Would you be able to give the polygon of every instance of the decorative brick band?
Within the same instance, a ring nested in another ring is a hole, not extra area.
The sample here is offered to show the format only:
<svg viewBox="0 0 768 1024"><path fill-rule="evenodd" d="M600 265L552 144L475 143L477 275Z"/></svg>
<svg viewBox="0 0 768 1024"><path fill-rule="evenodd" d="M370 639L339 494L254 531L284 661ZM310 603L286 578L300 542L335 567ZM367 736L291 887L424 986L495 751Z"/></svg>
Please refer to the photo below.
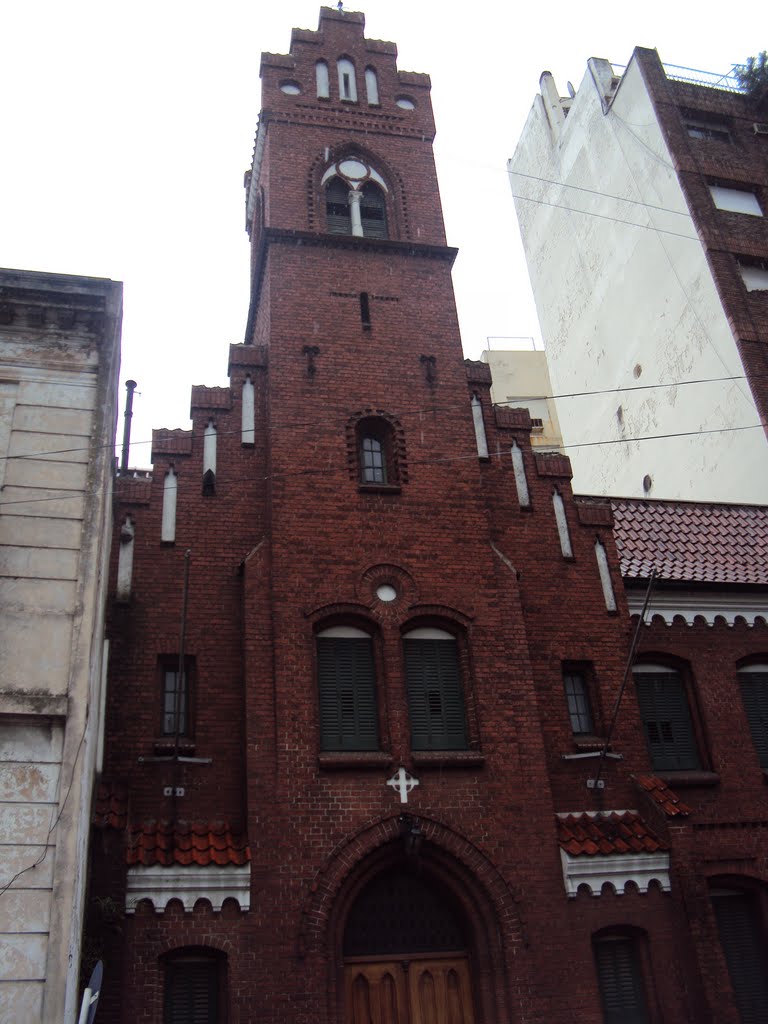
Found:
<svg viewBox="0 0 768 1024"><path fill-rule="evenodd" d="M532 424L529 410L526 408L513 408L495 405L493 407L496 425L500 429L520 429L531 430Z"/></svg>
<svg viewBox="0 0 768 1024"><path fill-rule="evenodd" d="M159 428L153 431L152 440L152 451L153 461L156 454L169 455L190 455L192 450L192 430Z"/></svg>
<svg viewBox="0 0 768 1024"><path fill-rule="evenodd" d="M465 362L468 383L480 384L490 386L492 382L492 377L490 368L487 364L480 361L466 359Z"/></svg>
<svg viewBox="0 0 768 1024"><path fill-rule="evenodd" d="M609 503L582 501L577 499L575 505L579 521L583 525L612 527L614 522L612 507Z"/></svg>
<svg viewBox="0 0 768 1024"><path fill-rule="evenodd" d="M197 409L216 409L229 410L231 406L231 389L226 387L193 386L191 390L191 412Z"/></svg>

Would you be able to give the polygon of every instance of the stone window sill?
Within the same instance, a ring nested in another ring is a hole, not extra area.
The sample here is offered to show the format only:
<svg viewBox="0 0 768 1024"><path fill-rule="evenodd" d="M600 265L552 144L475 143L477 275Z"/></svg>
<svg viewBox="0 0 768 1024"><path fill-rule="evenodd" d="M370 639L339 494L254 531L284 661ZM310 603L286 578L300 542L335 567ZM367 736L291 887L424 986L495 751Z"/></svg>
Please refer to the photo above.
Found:
<svg viewBox="0 0 768 1024"><path fill-rule="evenodd" d="M719 773L703 770L682 770L680 771L657 771L653 774L673 787L716 786L721 782Z"/></svg>
<svg viewBox="0 0 768 1024"><path fill-rule="evenodd" d="M483 754L475 750L463 751L412 751L412 757L414 765L421 768L467 768L482 767L485 763L485 758Z"/></svg>
<svg viewBox="0 0 768 1024"><path fill-rule="evenodd" d="M321 752L318 756L318 764L321 769L328 770L363 769L373 769L388 768L393 762L392 756L389 752L381 751L341 751L339 752Z"/></svg>

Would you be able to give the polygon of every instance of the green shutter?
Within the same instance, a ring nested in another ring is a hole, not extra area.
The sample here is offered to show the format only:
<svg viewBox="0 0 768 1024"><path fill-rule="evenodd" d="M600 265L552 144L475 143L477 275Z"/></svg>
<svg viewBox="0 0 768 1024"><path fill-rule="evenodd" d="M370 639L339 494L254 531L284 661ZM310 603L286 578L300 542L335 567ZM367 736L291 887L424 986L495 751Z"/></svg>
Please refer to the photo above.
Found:
<svg viewBox="0 0 768 1024"><path fill-rule="evenodd" d="M760 765L764 768L768 768L768 673L756 672L744 672L739 674L743 703L748 720L753 742L759 757Z"/></svg>
<svg viewBox="0 0 768 1024"><path fill-rule="evenodd" d="M768 964L755 902L745 893L713 893L712 898L720 938L742 1024L768 1024Z"/></svg>
<svg viewBox="0 0 768 1024"><path fill-rule="evenodd" d="M317 637L321 748L326 751L361 751L378 749L378 736L373 649L370 638Z"/></svg>
<svg viewBox="0 0 768 1024"><path fill-rule="evenodd" d="M215 1024L219 1021L218 1006L218 981L219 969L216 961L199 959L168 963L166 970L165 1001L164 1024Z"/></svg>
<svg viewBox="0 0 768 1024"><path fill-rule="evenodd" d="M635 943L630 937L602 939L595 943L595 955L599 987L603 1009L604 1024L647 1024L648 1018L645 996Z"/></svg>
<svg viewBox="0 0 768 1024"><path fill-rule="evenodd" d="M464 704L456 641L442 639L404 639L407 690L410 716L412 750L440 750L467 749L467 734Z"/></svg>
<svg viewBox="0 0 768 1024"><path fill-rule="evenodd" d="M671 672L665 673L643 673L635 674L638 700L648 748L654 770L665 771L700 769L700 763L684 683L679 674Z"/></svg>

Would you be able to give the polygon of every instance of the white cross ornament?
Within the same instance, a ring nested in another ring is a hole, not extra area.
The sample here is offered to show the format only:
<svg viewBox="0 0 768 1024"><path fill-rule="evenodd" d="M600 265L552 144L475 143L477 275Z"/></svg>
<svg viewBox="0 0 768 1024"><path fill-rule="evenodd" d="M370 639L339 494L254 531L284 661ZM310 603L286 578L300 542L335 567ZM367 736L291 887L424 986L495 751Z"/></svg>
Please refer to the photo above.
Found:
<svg viewBox="0 0 768 1024"><path fill-rule="evenodd" d="M401 803L408 803L408 794L414 787L419 785L419 780L408 774L402 765L391 779L387 780L387 785L399 792Z"/></svg>

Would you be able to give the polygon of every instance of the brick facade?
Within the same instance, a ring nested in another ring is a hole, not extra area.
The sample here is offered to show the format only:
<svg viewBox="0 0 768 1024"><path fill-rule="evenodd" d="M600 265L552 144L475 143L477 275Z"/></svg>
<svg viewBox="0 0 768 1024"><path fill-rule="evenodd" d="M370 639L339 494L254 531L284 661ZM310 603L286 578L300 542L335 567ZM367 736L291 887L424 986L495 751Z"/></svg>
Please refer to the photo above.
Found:
<svg viewBox="0 0 768 1024"><path fill-rule="evenodd" d="M696 784L684 794L695 813L673 824L633 776L650 771L635 694L628 688L607 759L602 769L605 789L588 789L627 662L631 629L607 501L574 501L567 458L532 453L528 414L491 408L487 366L463 361L449 271L455 252L446 247L431 148L433 130L428 77L397 71L393 44L364 39L362 15L322 9L319 32L294 31L289 55L263 55L263 107L249 192L253 291L246 344L229 349L230 388L193 388L191 432L155 432L151 481L123 475L116 482L113 594L122 546L134 546L129 598L112 604L106 763L93 849L90 952L105 959L105 985L99 1012L105 1023L163 1021L163 993L178 953L198 956L218 973L220 1021L307 1024L355 1021L355 988L345 988L344 963L361 963L344 945L349 914L383 872L434 888L459 922L463 947L450 953L467 966L475 1021L571 1021L575 1005L585 1024L603 1020L591 941L604 928L642 936L642 967L651 1021L731 1020L725 964L714 951L701 857L734 858L756 879L766 877L764 858L753 863L766 801L753 757L738 828L695 832L698 823L727 817L743 764L728 764L721 788ZM671 853L671 886L566 897L555 815L632 808ZM370 637L375 673L376 750L322 749L315 634L344 626ZM403 636L416 628L454 637L465 716L465 741L454 749L413 749ZM731 695L720 701L715 666L735 684L733 664L766 643L765 628L652 627L641 648L681 658L715 684L701 716L709 740L721 716L744 732ZM386 183L387 239L328 232L322 176L344 158L368 162ZM178 658L187 552L189 575L184 651L192 666L185 735L169 736L162 701L166 669ZM584 673L594 721L593 735L573 737L563 686L564 665ZM247 897L193 900L178 879L240 879L244 838L251 854ZM361 478L360 429L383 439L386 481ZM338 100L336 60L354 61L358 102ZM169 471L176 480L175 541L160 541ZM216 427L216 481L203 493L204 431ZM605 550L618 610L608 610L596 554L598 540ZM144 900L136 867L161 870L161 896ZM387 781L402 766L418 783L404 805ZM523 503L509 451L513 443L522 451L529 500ZM328 62L331 99L316 99L315 63ZM478 457L472 399L480 401L488 456ZM377 70L379 105L366 104L364 68ZM397 963L430 955L400 936ZM254 431L244 433L243 395L253 385ZM561 500L571 547L566 555L554 507ZM712 765L729 756L723 742L712 746Z"/></svg>

